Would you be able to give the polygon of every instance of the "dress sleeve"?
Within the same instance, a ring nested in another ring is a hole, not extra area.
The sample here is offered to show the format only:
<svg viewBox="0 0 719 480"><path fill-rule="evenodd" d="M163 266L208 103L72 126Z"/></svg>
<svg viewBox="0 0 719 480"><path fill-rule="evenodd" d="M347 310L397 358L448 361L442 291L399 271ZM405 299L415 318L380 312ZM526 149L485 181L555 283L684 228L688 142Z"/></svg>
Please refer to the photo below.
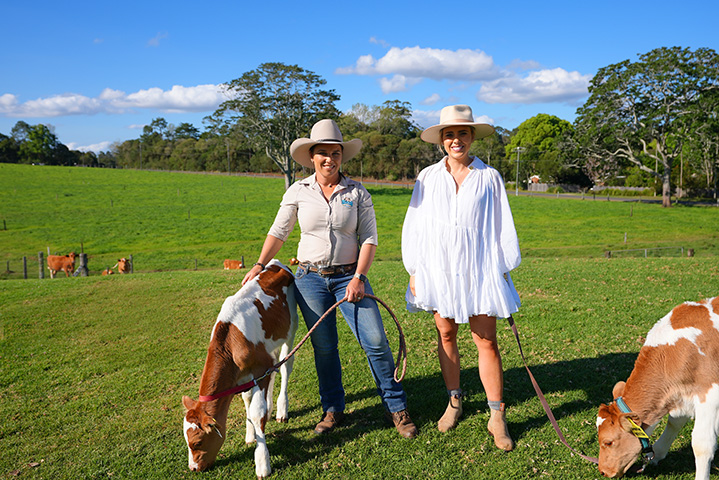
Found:
<svg viewBox="0 0 719 480"><path fill-rule="evenodd" d="M285 242L292 231L297 221L298 202L297 199L298 188L293 188L299 185L296 183L288 189L283 196L278 212L268 234L273 236Z"/></svg>
<svg viewBox="0 0 719 480"><path fill-rule="evenodd" d="M423 196L423 185L422 181L423 175L420 173L415 184L409 206L408 207L402 229L401 248L403 261L406 271L411 275L415 275L417 262L420 255L417 248L417 221Z"/></svg>
<svg viewBox="0 0 719 480"><path fill-rule="evenodd" d="M494 201L495 209L495 227L499 233L499 262L502 273L508 272L516 268L521 263L521 256L518 239L514 222L503 180L500 174L495 171L494 179L495 189L494 187L495 197Z"/></svg>

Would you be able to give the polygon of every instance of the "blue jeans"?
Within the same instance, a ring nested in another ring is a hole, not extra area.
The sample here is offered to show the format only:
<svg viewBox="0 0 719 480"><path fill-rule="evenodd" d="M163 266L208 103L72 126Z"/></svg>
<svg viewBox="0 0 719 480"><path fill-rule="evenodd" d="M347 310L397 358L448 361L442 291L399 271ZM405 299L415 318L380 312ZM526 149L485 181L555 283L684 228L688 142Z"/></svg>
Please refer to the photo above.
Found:
<svg viewBox="0 0 719 480"><path fill-rule="evenodd" d="M406 409L406 395L401 385L394 380L394 359L384 329L381 316L376 302L368 297L356 303L343 302L339 307L345 320L367 356L369 366L377 387L377 391L385 408L392 413ZM319 382L319 390L323 411L342 412L345 408L345 394L342 383L342 374L338 346L336 310L333 310L310 336L314 351L315 365ZM296 275L295 284L297 292L297 302L308 329L312 328L322 315L333 305L344 297L347 285L353 277L353 273L322 276L314 272L309 272L299 265ZM365 285L365 293L374 294L368 281Z"/></svg>

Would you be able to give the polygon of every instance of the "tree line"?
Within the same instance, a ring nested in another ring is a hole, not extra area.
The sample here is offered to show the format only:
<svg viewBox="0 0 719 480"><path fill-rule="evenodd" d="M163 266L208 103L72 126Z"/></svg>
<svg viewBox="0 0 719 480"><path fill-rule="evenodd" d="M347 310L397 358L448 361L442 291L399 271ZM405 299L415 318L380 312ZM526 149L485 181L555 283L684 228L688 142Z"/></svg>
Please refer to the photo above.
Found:
<svg viewBox="0 0 719 480"><path fill-rule="evenodd" d="M97 167L99 166L116 167L113 152L84 152L70 149L59 141L52 126L43 124L31 125L24 121L18 121L12 129L9 136L0 132L0 162L7 163L17 163L51 165L63 165L68 166L77 165Z"/></svg>
<svg viewBox="0 0 719 480"><path fill-rule="evenodd" d="M661 47L639 56L637 61L626 60L600 69L590 83L589 96L573 123L541 112L510 131L497 125L493 136L474 143L472 153L499 170L507 182L526 184L533 175L545 183L575 185L585 189L594 186L622 186L651 188L662 195L664 205L669 207L672 194L716 197L719 162L719 57L713 49L701 48ZM341 97L333 90L325 89L326 80L298 66L268 62L223 85L228 100L204 120L204 132L189 123L171 125L163 118L154 118L138 138L114 144L109 152L96 154L71 151L59 143L49 127L18 122L9 136L0 135L0 161L114 166L124 168L230 172L282 172L289 187L301 168L289 158L289 144L296 138L308 136L312 125L321 118L335 118L346 138L361 138L364 144L359 156L343 165L344 172L353 177L394 180L415 178L421 169L437 161L443 154L437 147L420 141L421 128L412 121L412 104L391 99L378 106L355 104L350 111L340 112L335 105Z"/></svg>

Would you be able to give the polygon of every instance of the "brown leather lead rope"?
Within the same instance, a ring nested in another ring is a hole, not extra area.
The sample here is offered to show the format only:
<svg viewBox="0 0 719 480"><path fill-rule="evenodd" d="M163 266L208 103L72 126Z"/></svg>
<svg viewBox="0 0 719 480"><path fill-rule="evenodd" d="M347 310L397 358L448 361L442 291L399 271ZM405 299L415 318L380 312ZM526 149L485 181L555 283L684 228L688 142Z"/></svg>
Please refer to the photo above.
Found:
<svg viewBox="0 0 719 480"><path fill-rule="evenodd" d="M561 431L548 403L545 398L539 386L529 368L523 352L517 328L513 317L510 315L507 319L510 326L515 336L523 362L535 391L553 427L563 444L573 452L582 458L593 463L598 464L598 459L596 458L587 456L576 450L570 446Z"/></svg>
<svg viewBox="0 0 719 480"><path fill-rule="evenodd" d="M394 372L394 380L398 383L402 381L406 373L407 361L407 350L404 335L399 322L393 312L386 303L377 297L371 294L364 294L364 298L369 298L374 300L383 306L388 312L393 319L397 327L399 334L399 344L396 365ZM328 309L309 330L299 343L279 362L271 368L269 372L276 370L290 358L294 355L299 348L303 345L320 323L333 311L341 304L347 301L347 297L345 297L337 302ZM401 363L402 367L401 375L398 378L397 374Z"/></svg>
<svg viewBox="0 0 719 480"><path fill-rule="evenodd" d="M212 401L233 394L242 393L251 389L261 380L276 371L295 354L298 349L304 344L311 334L324 319L341 304L348 300L345 296L343 299L337 302L327 310L309 330L303 338L284 358L269 369L261 376L241 385L238 385L229 389L213 395L200 396L199 400L205 402ZM384 306L394 320L399 332L399 345L395 371L394 372L394 380L399 383L403 380L406 372L407 356L406 345L404 335L400 325L395 315L385 302L371 294L365 294L364 297L372 299ZM402 371L400 377L396 376L399 369L400 361L402 364Z"/></svg>

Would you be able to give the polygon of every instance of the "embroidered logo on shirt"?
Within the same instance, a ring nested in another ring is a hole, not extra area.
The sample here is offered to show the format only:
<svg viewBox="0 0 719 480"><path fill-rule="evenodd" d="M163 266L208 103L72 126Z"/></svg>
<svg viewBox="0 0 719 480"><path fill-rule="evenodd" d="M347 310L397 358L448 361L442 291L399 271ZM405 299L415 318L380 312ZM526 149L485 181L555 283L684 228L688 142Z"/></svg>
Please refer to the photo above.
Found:
<svg viewBox="0 0 719 480"><path fill-rule="evenodd" d="M351 199L347 198L342 198L341 200L341 204L348 208L350 208L353 206L353 202Z"/></svg>

